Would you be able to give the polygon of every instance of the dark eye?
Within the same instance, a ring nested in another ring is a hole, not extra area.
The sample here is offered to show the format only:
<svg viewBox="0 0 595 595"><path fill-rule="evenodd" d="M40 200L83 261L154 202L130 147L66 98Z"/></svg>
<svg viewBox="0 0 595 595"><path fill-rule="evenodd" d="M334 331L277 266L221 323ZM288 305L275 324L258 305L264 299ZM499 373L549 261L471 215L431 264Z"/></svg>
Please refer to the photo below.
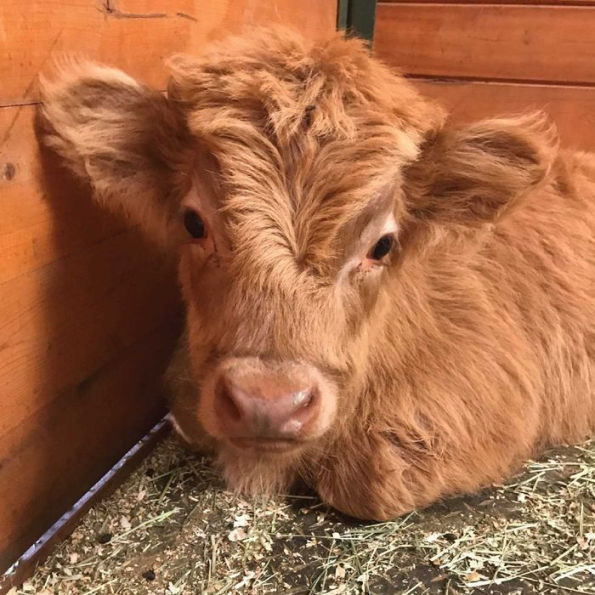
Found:
<svg viewBox="0 0 595 595"><path fill-rule="evenodd" d="M386 235L379 239L370 252L368 258L375 260L380 260L389 253L394 243L394 239L392 235Z"/></svg>
<svg viewBox="0 0 595 595"><path fill-rule="evenodd" d="M204 223L202 219L198 213L194 210L188 209L184 214L184 224L186 229L190 236L196 239L202 239L206 237L206 228Z"/></svg>

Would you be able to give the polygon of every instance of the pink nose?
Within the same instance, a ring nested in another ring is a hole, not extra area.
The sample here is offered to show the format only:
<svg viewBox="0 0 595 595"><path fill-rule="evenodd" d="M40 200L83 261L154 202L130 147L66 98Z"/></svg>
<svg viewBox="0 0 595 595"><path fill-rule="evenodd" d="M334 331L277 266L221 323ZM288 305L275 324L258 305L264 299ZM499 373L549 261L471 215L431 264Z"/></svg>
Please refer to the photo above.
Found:
<svg viewBox="0 0 595 595"><path fill-rule="evenodd" d="M285 440L294 440L299 439L316 417L319 409L319 396L316 386L296 386L282 380L261 375L236 378L231 374L221 376L217 385L215 397L215 410L221 426L229 438L237 438Z"/></svg>

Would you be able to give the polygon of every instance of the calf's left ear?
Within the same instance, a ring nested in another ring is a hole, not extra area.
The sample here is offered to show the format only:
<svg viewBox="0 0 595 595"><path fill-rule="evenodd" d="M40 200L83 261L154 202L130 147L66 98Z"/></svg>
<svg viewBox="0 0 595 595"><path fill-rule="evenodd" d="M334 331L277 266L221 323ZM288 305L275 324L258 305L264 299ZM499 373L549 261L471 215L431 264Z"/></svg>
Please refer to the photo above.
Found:
<svg viewBox="0 0 595 595"><path fill-rule="evenodd" d="M155 238L166 239L169 224L177 214L175 186L179 183L180 162L188 143L188 135L183 117L162 94L138 82L119 70L94 63L81 63L61 68L62 72L51 80L41 79L41 102L37 115L37 121L40 141L60 155L65 165L76 175L92 186L95 199L108 209L128 215L134 222L139 223Z"/></svg>
<svg viewBox="0 0 595 595"><path fill-rule="evenodd" d="M558 149L556 130L540 112L515 118L485 120L473 124L457 126L447 123L427 138L416 161L410 165L405 173L405 189L409 212L414 220L430 220L445 224L456 224L470 226L493 222L522 196L534 188L546 178Z"/></svg>

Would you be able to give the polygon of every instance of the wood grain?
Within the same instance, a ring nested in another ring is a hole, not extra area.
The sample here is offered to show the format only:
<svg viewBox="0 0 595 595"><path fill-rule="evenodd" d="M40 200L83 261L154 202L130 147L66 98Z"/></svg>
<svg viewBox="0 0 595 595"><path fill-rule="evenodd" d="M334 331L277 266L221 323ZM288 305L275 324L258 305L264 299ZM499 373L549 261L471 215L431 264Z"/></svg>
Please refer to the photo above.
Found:
<svg viewBox="0 0 595 595"><path fill-rule="evenodd" d="M42 563L56 545L66 538L80 522L82 518L89 510L103 499L112 494L151 452L160 441L170 433L171 428L165 419L161 419L137 442L95 483L39 538L35 541L33 546L27 549L25 553L19 557L16 567L8 574L0 575L0 595L3 595L13 587L18 587L33 573L38 564Z"/></svg>
<svg viewBox="0 0 595 595"><path fill-rule="evenodd" d="M0 404L0 569L4 569L125 451L163 412L160 376L172 349L181 308L175 282L174 261L151 246L139 231L124 222L104 215L93 205L88 189L79 187L50 161L48 171L42 169L32 130L32 106L0 110L0 169L6 173L0 180L0 245L4 253L0 270Z"/></svg>
<svg viewBox="0 0 595 595"><path fill-rule="evenodd" d="M38 74L56 59L73 54L112 64L158 88L164 88L166 77L163 59L176 52L198 52L210 41L232 32L239 32L255 25L282 23L290 25L313 37L327 34L335 29L337 0L38 0L4 0L0 5L0 38L8 53L0 58L0 106L34 102L37 97L36 79Z"/></svg>
<svg viewBox="0 0 595 595"><path fill-rule="evenodd" d="M438 77L461 77L510 81L530 81L584 84L595 84L595 7L498 5L414 4L379 3L377 11L375 50L382 59L406 73Z"/></svg>
<svg viewBox="0 0 595 595"><path fill-rule="evenodd" d="M37 144L33 128L34 106L24 106L12 109L0 109L0 228L0 285L18 276L22 276L56 260L63 258L83 247L92 245L129 227L126 223L113 217L109 217L93 204L88 193L71 184L70 189L76 196L56 196L52 202L47 200L40 183L41 172ZM78 228L81 233L74 233L73 227Z"/></svg>
<svg viewBox="0 0 595 595"><path fill-rule="evenodd" d="M437 100L451 112L454 120L464 122L501 115L515 114L537 109L545 111L557 126L563 146L595 151L595 89L587 87L574 87L473 82L465 83L453 83L412 80L421 93Z"/></svg>
<svg viewBox="0 0 595 595"><path fill-rule="evenodd" d="M47 529L67 507L98 480L163 413L163 405L159 399L160 379L171 345L175 330L169 322L136 339L136 343L118 352L86 381L58 392L52 402L2 436L0 440L0 537L0 567L5 568L22 553L41 533L40 528Z"/></svg>

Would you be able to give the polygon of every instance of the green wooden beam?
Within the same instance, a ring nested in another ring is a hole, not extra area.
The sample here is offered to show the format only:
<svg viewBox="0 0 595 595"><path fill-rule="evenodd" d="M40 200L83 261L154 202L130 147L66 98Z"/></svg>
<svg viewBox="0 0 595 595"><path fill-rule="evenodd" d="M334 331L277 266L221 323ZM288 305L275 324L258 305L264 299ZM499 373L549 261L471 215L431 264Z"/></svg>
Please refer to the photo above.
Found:
<svg viewBox="0 0 595 595"><path fill-rule="evenodd" d="M338 0L337 21L337 28L340 30L346 30L346 34L360 37L367 40L371 46L374 36L375 17L376 9L376 0Z"/></svg>
<svg viewBox="0 0 595 595"><path fill-rule="evenodd" d="M343 30L347 29L348 25L349 5L349 0L338 0L337 15L337 30Z"/></svg>

